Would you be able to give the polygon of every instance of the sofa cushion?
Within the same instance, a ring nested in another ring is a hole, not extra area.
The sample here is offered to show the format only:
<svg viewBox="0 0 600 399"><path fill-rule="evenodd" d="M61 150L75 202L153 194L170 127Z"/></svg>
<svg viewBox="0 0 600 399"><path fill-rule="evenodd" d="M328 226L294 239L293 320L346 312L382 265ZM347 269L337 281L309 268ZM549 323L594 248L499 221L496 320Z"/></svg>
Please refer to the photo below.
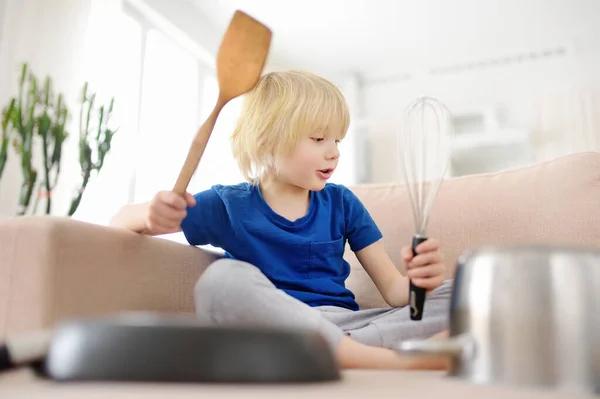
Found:
<svg viewBox="0 0 600 399"><path fill-rule="evenodd" d="M471 248L486 244L528 244L533 243L574 245L589 248L600 248L600 213L598 209L600 202L600 152L584 152L564 156L525 167L493 173L451 178L443 182L430 214L428 236L440 239L447 264L453 272L460 254ZM379 184L349 187L363 202L382 231L384 245L399 269L403 271L400 255L401 246L409 245L415 230L412 211L405 186L398 184ZM387 306L352 252L347 248L345 256L353 268L346 285L356 294L360 307L366 308Z"/></svg>

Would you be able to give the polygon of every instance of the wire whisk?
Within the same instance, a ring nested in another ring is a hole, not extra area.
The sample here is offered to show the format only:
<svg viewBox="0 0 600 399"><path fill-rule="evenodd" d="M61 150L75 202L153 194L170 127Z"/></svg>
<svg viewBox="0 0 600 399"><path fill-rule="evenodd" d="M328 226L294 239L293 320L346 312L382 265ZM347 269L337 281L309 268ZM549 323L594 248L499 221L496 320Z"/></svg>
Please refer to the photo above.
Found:
<svg viewBox="0 0 600 399"><path fill-rule="evenodd" d="M402 171L412 208L415 232L412 242L413 255L416 255L416 247L422 242L427 241L427 230L429 215L434 202L445 176L449 163L450 137L453 132L453 126L449 109L440 101L431 97L420 97L411 103L402 115L401 126L398 143L398 152L400 167ZM409 301L412 320L422 320L425 301L425 289L415 286L411 280Z"/></svg>

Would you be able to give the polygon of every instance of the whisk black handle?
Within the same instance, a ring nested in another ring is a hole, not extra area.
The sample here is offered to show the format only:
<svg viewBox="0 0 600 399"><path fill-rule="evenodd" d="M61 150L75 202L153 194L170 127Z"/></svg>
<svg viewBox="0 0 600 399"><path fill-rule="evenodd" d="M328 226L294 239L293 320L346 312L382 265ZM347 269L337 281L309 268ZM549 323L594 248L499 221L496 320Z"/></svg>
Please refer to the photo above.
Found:
<svg viewBox="0 0 600 399"><path fill-rule="evenodd" d="M409 300L410 310L410 316L412 320L421 320L423 313L425 301L426 291L424 288L418 287L413 284L412 280L410 280ZM417 236L413 236L412 247L413 256L417 256L416 247L421 243L427 240L427 237Z"/></svg>

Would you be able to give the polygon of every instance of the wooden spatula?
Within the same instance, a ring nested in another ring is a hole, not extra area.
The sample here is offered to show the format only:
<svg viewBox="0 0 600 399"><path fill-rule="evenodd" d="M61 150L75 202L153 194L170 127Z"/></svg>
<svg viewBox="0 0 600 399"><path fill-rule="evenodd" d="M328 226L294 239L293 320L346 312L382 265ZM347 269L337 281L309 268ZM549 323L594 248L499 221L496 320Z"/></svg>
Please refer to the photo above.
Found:
<svg viewBox="0 0 600 399"><path fill-rule="evenodd" d="M259 80L268 54L272 35L271 30L261 23L238 9L235 13L225 34L218 52L216 62L217 77L219 88L219 96L213 111L198 131L193 141L173 190L178 194L183 195L200 161L219 114L224 106L231 100L253 89Z"/></svg>

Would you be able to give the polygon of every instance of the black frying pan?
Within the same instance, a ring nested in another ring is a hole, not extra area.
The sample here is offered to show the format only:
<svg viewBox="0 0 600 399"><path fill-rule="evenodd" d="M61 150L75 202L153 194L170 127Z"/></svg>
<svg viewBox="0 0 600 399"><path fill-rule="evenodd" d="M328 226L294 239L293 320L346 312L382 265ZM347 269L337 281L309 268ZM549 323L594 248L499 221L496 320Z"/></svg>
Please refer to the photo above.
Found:
<svg viewBox="0 0 600 399"><path fill-rule="evenodd" d="M186 382L294 383L340 380L340 373L332 353L324 338L316 332L244 327L214 327L203 325L192 317L160 315L141 313L77 320L62 324L56 329L12 337L0 349L0 370L34 364L41 364L41 371L49 378L60 381L113 381Z"/></svg>

